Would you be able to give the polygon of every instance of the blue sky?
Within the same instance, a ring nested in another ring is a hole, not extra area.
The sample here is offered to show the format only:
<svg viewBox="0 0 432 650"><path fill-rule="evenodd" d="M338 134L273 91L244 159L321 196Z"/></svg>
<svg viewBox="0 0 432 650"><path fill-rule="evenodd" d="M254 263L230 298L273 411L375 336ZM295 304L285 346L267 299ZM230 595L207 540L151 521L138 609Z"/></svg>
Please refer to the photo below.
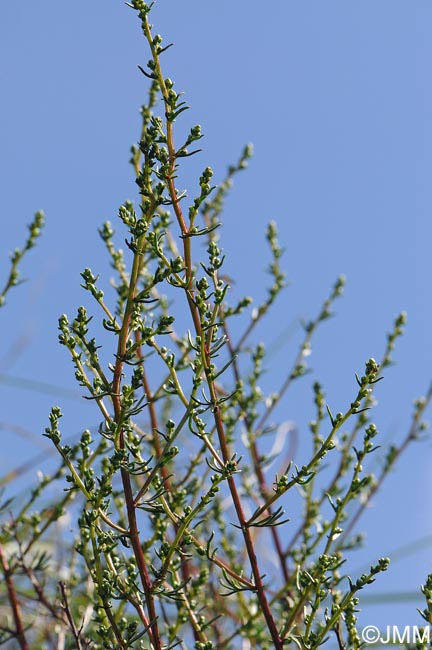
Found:
<svg viewBox="0 0 432 650"><path fill-rule="evenodd" d="M285 252L284 265L291 283L261 334L268 344L281 335L287 344L265 381L279 383L299 341L298 319L313 316L340 272L347 276L346 295L336 305L337 316L318 333L310 360L316 374L297 386L284 405L286 416L304 426L312 414L310 385L314 377L323 381L332 410L343 410L355 392L354 371L361 372L368 356L379 358L394 317L402 310L408 311L407 333L395 350L396 367L389 369L377 392L379 401L375 419L385 441L402 438L408 426L412 400L425 392L432 377L430 329L431 312L430 285L432 114L430 82L432 4L425 0L410 3L397 0L351 2L335 1L213 2L159 0L153 13L154 30L176 44L165 56L165 71L185 93L191 107L179 129L200 123L206 136L200 159L191 161L182 179L186 187L196 185L196 173L210 163L218 180L248 142L254 143L255 155L248 171L238 176L225 213L223 245L230 261L227 271L236 278L236 291L262 297L268 280L263 272L269 260L262 240L267 222L276 218ZM64 396L34 392L12 385L13 376L56 385L60 391L74 391L73 373L64 350L57 346L57 317L64 311L72 316L84 299L79 274L86 265L108 277L109 272L97 229L107 218L114 221L119 204L136 194L128 151L139 130L139 107L146 97L146 81L136 67L149 59L134 13L118 0L77 0L73 3L22 0L0 8L0 76L2 95L0 130L1 219L2 229L0 252L3 258L24 239L26 225L36 209L44 209L48 220L44 235L21 269L30 280L10 295L8 309L2 310L0 363L3 437L7 444L0 471L36 452L38 444L12 433L12 425L41 434L52 402L63 404L66 433L86 428L82 418L93 416L90 406ZM366 552L359 555L359 564L430 536L431 481L428 477L431 447L429 438L408 450L363 522L368 534ZM401 558L373 591L414 592L432 569L427 546ZM375 610L380 624L422 623L415 610L421 599Z"/></svg>

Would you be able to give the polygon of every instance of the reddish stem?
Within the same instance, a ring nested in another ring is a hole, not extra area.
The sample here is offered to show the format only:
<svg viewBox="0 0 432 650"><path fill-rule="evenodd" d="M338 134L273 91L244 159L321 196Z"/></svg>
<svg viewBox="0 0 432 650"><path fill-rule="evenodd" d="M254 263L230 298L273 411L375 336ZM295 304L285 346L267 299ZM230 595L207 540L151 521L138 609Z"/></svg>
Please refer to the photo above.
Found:
<svg viewBox="0 0 432 650"><path fill-rule="evenodd" d="M11 572L10 572L8 563L3 551L3 549L0 545L0 561L5 579L9 602L11 606L16 629L16 636L21 650L30 650L30 647L27 642L25 635L22 619L22 613Z"/></svg>
<svg viewBox="0 0 432 650"><path fill-rule="evenodd" d="M140 541L136 517L136 513L130 476L126 468L121 467L121 476L125 498L129 528L129 533L131 542L144 591L150 622L148 633L151 642L157 650L162 650L157 620L157 615L153 595L151 591L151 582L148 572L146 562ZM123 367L123 360L129 335L129 329L131 316L139 273L140 251L135 254L133 264L128 297L121 329L119 336L115 367L113 376L112 395L114 410L114 421L121 426L122 415L121 398L121 382ZM119 433L118 444L120 449L125 449L124 432L122 428Z"/></svg>
<svg viewBox="0 0 432 650"><path fill-rule="evenodd" d="M268 499L269 492L266 480L259 459L259 453L256 441L252 439L250 448L251 450L251 455L255 473L257 477L261 495L264 500ZM284 577L285 583L289 582L290 576L288 570L285 556L277 529L271 525L270 531ZM240 379L240 374L231 339L226 323L224 323L224 328L227 339L227 343L228 349L233 360L233 372L237 383ZM244 420L247 430L252 433L252 426L246 410ZM268 510L269 515L273 514L270 507Z"/></svg>

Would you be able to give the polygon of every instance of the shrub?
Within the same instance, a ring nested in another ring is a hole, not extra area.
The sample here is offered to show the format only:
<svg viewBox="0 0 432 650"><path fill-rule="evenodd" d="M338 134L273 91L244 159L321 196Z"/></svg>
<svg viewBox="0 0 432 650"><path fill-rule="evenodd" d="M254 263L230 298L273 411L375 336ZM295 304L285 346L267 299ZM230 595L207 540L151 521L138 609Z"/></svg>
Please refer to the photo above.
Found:
<svg viewBox="0 0 432 650"><path fill-rule="evenodd" d="M343 291L344 279L340 276L314 320L304 323L304 339L283 384L268 396L260 388L265 356L264 345L253 343L253 334L285 286L275 223L268 224L266 238L271 254L271 283L265 300L250 311L251 297L232 302L220 237L221 213L234 176L246 167L251 151L248 146L217 187L212 184L213 170L207 166L200 175L197 195L191 200L176 188L179 167L195 154L202 135L200 125L193 125L184 141L177 142L176 125L188 107L163 69L164 43L148 24L151 5L135 0L129 6L137 13L151 56L142 72L149 80L148 102L141 108L142 130L131 157L140 197L138 206L126 201L118 210L118 224L126 236L126 250L119 249L113 226L107 221L99 231L115 274L110 292L102 291L98 276L88 267L82 273L82 285L95 301L94 315L81 306L72 320L63 314L59 320L59 341L71 357L77 382L101 419L97 433L85 428L79 440L66 445L60 432L61 408L53 406L45 433L61 458L57 470L41 479L22 504L3 503L0 555L4 584L1 601L3 643L18 643L20 648L193 648L200 649L245 647L280 649L284 647L316 648L333 637L340 648L359 648L361 640L355 624L360 592L388 567L388 558L378 558L364 575L349 577L344 572L346 557L362 540L352 529L399 456L424 428L422 417L432 394L416 402L411 428L402 443L378 452L379 431L370 418L373 393L391 359L394 343L404 330L405 314L397 316L380 362L368 358L344 412L331 413L321 384L314 383L314 414L310 423L310 458L296 466L287 435L270 419L291 385L306 374L311 340L318 326L331 316L333 304ZM23 254L32 247L43 223L43 214L37 213L24 248L16 251L0 302L18 279L17 266ZM294 527L286 515L300 499L302 511L301 523ZM424 589L428 604L423 617L429 622L432 603L430 577ZM370 457L379 453L384 461L375 476L370 470ZM79 522L75 539L63 524L69 519Z"/></svg>

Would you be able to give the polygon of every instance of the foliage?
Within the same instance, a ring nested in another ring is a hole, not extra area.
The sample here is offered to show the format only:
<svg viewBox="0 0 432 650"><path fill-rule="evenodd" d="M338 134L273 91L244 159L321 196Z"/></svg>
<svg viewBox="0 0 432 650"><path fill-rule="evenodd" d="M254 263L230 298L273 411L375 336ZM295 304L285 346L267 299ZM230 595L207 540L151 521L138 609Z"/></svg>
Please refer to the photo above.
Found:
<svg viewBox="0 0 432 650"><path fill-rule="evenodd" d="M100 230L115 276L108 296L100 287L99 277L88 267L82 273L82 286L96 302L94 316L81 306L74 319L59 318L59 341L71 357L77 381L99 414L100 426L96 434L86 429L75 444L64 444L60 429L61 409L53 406L45 433L60 455L58 471L43 477L22 505L3 504L0 555L4 584L0 602L2 643L17 642L20 648L197 648L236 648L246 639L250 648L316 648L333 636L341 648L360 648L361 641L355 624L360 592L388 567L388 558L377 559L365 575L348 577L343 566L350 551L362 542L352 529L403 450L425 429L422 418L432 394L416 402L411 427L401 444L379 452L383 461L376 476L368 469L370 457L377 453L378 430L370 418L374 392L405 324L405 314L397 316L380 363L368 358L345 411L332 414L320 383L314 383L314 416L310 424L311 455L307 463L295 466L286 436L283 451L272 445L278 428L270 418L292 384L305 375L311 340L318 326L331 316L333 304L343 291L344 279L340 277L314 319L304 324L304 340L283 384L269 396L259 389L265 358L265 346L251 344L252 335L285 286L275 223L269 223L266 236L272 257L269 270L272 280L265 301L250 312L250 296L232 304L219 238L222 209L234 175L245 168L252 151L248 146L218 187L212 185L213 170L207 166L200 175L198 192L191 202L175 185L180 166L197 153L196 144L202 137L200 125L192 126L185 141L175 142L175 123L188 108L173 83L162 71L163 38L153 35L149 21L150 4L135 0L129 5L136 13L151 54L143 73L150 81L148 102L141 108L142 130L131 159L140 195L138 208L128 201L117 211L121 228L127 232L126 250L117 247L113 226L107 221ZM17 264L39 234L43 219L38 212L23 250L13 253L11 271L0 299L18 282ZM304 515L295 531L285 514L300 495ZM428 604L423 616L430 622L430 577L424 589ZM244 332L236 340L231 332L234 319L239 319ZM79 529L74 540L66 527L76 519ZM281 469L275 474L272 468L276 460Z"/></svg>
<svg viewBox="0 0 432 650"><path fill-rule="evenodd" d="M4 287L0 294L0 307L4 306L6 298L6 296L12 287L16 286L20 283L18 266L21 260L24 256L35 244L37 239L41 234L41 230L44 224L44 214L40 211L35 214L33 221L28 226L29 233L26 241L22 249L15 249L11 256L11 266Z"/></svg>

